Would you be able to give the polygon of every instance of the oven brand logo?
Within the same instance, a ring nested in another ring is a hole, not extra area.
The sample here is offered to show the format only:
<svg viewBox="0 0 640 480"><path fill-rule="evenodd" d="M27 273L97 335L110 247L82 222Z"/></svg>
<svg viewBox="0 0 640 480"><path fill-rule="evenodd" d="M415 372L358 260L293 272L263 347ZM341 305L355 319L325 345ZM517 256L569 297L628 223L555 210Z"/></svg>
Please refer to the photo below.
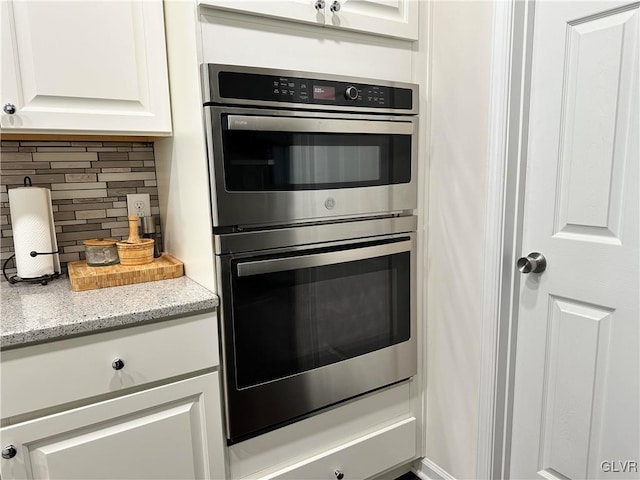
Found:
<svg viewBox="0 0 640 480"><path fill-rule="evenodd" d="M248 122L245 120L233 120L234 127L235 126L244 126L248 125Z"/></svg>

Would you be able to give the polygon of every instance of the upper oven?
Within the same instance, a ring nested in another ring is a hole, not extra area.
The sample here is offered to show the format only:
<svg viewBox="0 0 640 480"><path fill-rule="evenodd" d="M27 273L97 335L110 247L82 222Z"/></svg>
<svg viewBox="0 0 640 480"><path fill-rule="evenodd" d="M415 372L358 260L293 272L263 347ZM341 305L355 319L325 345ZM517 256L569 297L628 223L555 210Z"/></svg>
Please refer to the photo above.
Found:
<svg viewBox="0 0 640 480"><path fill-rule="evenodd" d="M212 187L211 196L214 227L237 227L286 224L331 219L344 219L407 212L416 208L417 134L417 86L351 78L218 65L205 65L205 116Z"/></svg>

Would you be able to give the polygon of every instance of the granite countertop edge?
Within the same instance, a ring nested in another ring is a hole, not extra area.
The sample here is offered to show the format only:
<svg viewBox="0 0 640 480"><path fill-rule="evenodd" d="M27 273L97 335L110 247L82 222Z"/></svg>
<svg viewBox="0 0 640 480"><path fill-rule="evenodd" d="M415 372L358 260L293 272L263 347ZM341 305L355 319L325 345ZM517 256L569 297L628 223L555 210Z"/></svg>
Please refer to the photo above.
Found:
<svg viewBox="0 0 640 480"><path fill-rule="evenodd" d="M153 282L155 296L146 295L139 303L125 301L131 295L135 287L131 285L79 292L70 291L68 280L60 282L51 290L11 290L18 287L5 285L1 286L3 319L0 335L0 349L5 349L26 346L47 341L62 340L68 337L84 334L98 333L104 330L137 325L172 318L178 315L193 314L215 309L219 304L218 296L185 276L176 279ZM80 300L80 307L67 309L63 315L56 319L56 310L52 307L52 313L40 312L35 316L19 306L23 299L34 293L45 293L49 302L57 302L64 307L70 304L76 306L74 300ZM114 302L121 294L124 301Z"/></svg>

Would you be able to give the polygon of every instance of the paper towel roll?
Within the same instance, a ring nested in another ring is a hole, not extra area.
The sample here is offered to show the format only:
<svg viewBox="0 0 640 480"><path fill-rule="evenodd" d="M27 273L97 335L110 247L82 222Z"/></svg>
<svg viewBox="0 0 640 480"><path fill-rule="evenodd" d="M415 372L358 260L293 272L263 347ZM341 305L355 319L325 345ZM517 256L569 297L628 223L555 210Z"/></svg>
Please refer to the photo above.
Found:
<svg viewBox="0 0 640 480"><path fill-rule="evenodd" d="M31 256L29 252L52 252L57 251L57 244L49 189L37 187L19 187L8 190L16 261L17 275L22 278L34 278L60 271L58 254Z"/></svg>

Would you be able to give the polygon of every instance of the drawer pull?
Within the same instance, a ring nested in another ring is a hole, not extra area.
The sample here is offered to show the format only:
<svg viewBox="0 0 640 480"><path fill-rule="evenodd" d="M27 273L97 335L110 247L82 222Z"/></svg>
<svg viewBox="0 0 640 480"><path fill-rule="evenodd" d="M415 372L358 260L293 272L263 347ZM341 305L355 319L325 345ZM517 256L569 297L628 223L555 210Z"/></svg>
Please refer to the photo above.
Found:
<svg viewBox="0 0 640 480"><path fill-rule="evenodd" d="M16 456L17 452L17 451L14 445L8 445L2 449L2 458L6 459L10 459Z"/></svg>
<svg viewBox="0 0 640 480"><path fill-rule="evenodd" d="M11 103L8 103L3 106L3 110L6 114L11 115L15 114L17 110L16 106L15 105Z"/></svg>
<svg viewBox="0 0 640 480"><path fill-rule="evenodd" d="M124 361L119 358L117 358L113 360L112 364L112 368L115 370L121 370L125 365Z"/></svg>
<svg viewBox="0 0 640 480"><path fill-rule="evenodd" d="M343 472L339 470L335 470L334 474L337 479L338 480L342 480L344 478L344 474Z"/></svg>

